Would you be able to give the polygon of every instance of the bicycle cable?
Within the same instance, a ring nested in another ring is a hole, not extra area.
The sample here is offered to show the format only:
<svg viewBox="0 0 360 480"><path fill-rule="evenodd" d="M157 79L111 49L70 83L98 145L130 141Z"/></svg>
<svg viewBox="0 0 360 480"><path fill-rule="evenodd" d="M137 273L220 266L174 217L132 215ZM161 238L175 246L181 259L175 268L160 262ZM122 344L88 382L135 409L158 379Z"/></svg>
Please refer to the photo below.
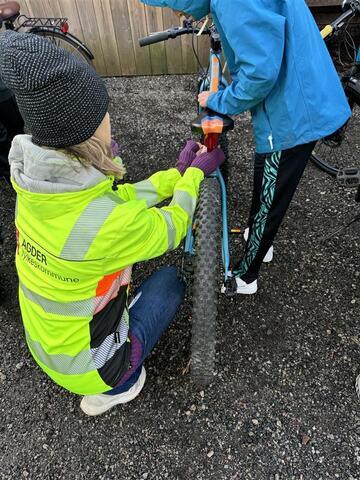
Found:
<svg viewBox="0 0 360 480"><path fill-rule="evenodd" d="M352 35L348 30L350 26L350 20L345 30L345 44L347 52L347 55L351 58L353 62L356 60L357 47L356 47L354 39ZM349 47L352 52L351 54L349 50L348 49Z"/></svg>
<svg viewBox="0 0 360 480"><path fill-rule="evenodd" d="M349 30L350 24L355 15L355 14L348 18L345 26L341 31L341 35L337 34L340 38L337 50L339 62L342 67L346 66L346 62L343 62L342 58L341 47L344 46L347 55L353 62L356 54L356 46L353 38ZM353 53L350 53L349 48L353 50Z"/></svg>
<svg viewBox="0 0 360 480"><path fill-rule="evenodd" d="M195 46L195 39L196 35L195 33L195 29L193 29L192 36L192 46L193 52L197 61L198 65L199 66L203 76L207 75L206 74L205 69L201 63L198 53ZM198 28L199 23L200 22L196 23L195 28Z"/></svg>

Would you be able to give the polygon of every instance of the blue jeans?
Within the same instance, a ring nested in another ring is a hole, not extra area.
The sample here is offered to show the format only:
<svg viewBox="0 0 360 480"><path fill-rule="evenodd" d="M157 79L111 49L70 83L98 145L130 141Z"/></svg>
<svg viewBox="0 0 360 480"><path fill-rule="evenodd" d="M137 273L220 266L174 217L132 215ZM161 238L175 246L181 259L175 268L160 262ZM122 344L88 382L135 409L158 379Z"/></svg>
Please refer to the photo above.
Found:
<svg viewBox="0 0 360 480"><path fill-rule="evenodd" d="M130 338L134 335L141 345L141 355L139 363L134 372L127 381L107 392L108 395L115 395L126 392L135 384L138 379L141 372L143 362L150 353L160 338L163 333L174 319L178 309L184 299L185 291L185 283L180 277L177 268L173 267L163 267L146 279L135 293L135 297L140 295L138 299L129 310L130 318Z"/></svg>

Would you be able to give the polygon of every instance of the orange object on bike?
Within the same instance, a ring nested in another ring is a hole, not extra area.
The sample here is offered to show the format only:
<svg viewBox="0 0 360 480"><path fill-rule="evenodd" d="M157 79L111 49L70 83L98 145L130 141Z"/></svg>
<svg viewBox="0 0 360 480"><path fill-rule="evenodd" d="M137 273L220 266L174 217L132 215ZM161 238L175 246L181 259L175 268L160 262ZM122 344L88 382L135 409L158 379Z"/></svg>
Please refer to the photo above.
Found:
<svg viewBox="0 0 360 480"><path fill-rule="evenodd" d="M207 135L211 133L221 134L223 131L224 126L224 122L222 118L218 116L205 116L202 120L201 124L204 135Z"/></svg>
<svg viewBox="0 0 360 480"><path fill-rule="evenodd" d="M205 138L204 143L210 153L212 151L218 146L219 137L223 131L224 126L224 122L222 118L216 115L208 115L203 118L201 124L202 130L204 134Z"/></svg>

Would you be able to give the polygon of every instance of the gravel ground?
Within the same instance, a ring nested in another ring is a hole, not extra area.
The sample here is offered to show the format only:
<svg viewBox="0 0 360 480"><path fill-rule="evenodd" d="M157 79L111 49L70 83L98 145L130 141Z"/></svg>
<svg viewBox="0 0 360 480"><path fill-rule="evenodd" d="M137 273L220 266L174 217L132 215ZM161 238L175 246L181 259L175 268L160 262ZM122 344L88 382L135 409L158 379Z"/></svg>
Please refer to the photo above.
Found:
<svg viewBox="0 0 360 480"><path fill-rule="evenodd" d="M353 192L341 189L334 180L309 165L301 185L276 242L274 262L262 269L259 294L250 298L221 299L218 333L217 370L213 385L200 392L183 372L188 362L191 322L190 305L186 302L172 327L165 335L147 362L148 379L142 394L129 405L121 406L98 418L86 418L79 409L79 398L54 385L37 367L27 352L16 297L17 282L13 261L15 239L13 221L14 195L4 184L0 185L0 218L5 228L1 259L0 356L0 479L172 479L201 480L264 479L281 480L360 479L360 427L359 404L354 391L354 380L359 371L359 328L360 224L355 224L344 233L324 242L319 241L350 218L356 209ZM156 170L170 166L189 132L189 121L193 118L195 77L156 78L108 79L114 135L119 140L131 181L139 180ZM249 117L242 116L231 136L230 214L232 227L244 227L250 203L253 147ZM143 278L159 265L179 262L181 255L177 252L140 267L136 272ZM239 237L232 240L234 252L240 252L244 244Z"/></svg>

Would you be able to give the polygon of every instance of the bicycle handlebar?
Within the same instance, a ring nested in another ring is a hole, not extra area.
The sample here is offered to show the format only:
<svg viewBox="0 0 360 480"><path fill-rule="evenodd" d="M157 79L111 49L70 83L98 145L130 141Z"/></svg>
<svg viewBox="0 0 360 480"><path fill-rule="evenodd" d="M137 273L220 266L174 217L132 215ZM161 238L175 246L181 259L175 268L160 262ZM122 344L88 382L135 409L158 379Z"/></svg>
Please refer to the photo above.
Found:
<svg viewBox="0 0 360 480"><path fill-rule="evenodd" d="M190 25L186 27L175 27L162 32L156 32L140 39L139 40L140 47L142 47L157 43L171 39L174 39L180 36L188 34L196 34L200 32L200 28L194 28ZM210 35L210 29L206 29L201 33L204 35Z"/></svg>
<svg viewBox="0 0 360 480"><path fill-rule="evenodd" d="M169 33L169 31L162 31L164 32L159 32L155 33L143 38L139 39L139 41L140 47L144 47L153 44L167 40L170 38Z"/></svg>
<svg viewBox="0 0 360 480"><path fill-rule="evenodd" d="M355 0L348 5L348 9L339 17L335 21L328 25L323 29L321 33L324 39L329 36L335 33L343 27L345 21L351 17L355 15L360 15L360 2L357 0Z"/></svg>
<svg viewBox="0 0 360 480"><path fill-rule="evenodd" d="M353 7L346 11L338 18L331 24L335 30L341 28L344 22L344 21L353 16L360 13L360 7L357 1L353 6Z"/></svg>

